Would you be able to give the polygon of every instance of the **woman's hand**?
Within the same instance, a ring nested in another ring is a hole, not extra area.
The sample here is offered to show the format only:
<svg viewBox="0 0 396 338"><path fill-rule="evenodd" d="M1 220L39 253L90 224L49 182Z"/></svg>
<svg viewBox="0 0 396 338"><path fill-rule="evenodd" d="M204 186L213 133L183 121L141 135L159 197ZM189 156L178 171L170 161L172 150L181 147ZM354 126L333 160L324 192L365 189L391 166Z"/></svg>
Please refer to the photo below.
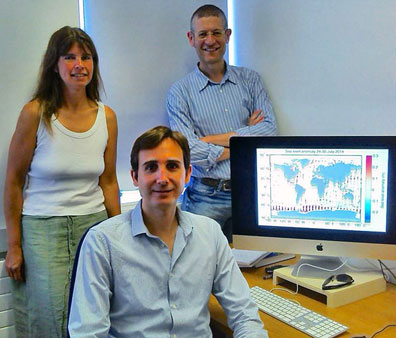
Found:
<svg viewBox="0 0 396 338"><path fill-rule="evenodd" d="M8 273L8 276L13 279L19 281L24 281L23 259L23 253L21 248L20 247L17 247L13 248L9 248L7 252L5 263L5 267Z"/></svg>

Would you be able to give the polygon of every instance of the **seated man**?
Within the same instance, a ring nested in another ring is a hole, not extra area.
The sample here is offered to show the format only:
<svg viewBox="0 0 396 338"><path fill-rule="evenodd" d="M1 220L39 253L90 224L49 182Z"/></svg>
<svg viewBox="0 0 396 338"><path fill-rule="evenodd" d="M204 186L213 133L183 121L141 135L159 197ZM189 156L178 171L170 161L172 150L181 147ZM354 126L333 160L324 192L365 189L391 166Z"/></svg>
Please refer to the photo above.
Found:
<svg viewBox="0 0 396 338"><path fill-rule="evenodd" d="M82 244L77 269L69 322L70 337L213 337L209 326L210 318L208 303L211 292L215 295L226 312L229 326L234 332L234 337L268 337L258 314L258 309L250 297L249 288L234 259L226 239L217 223L209 218L182 211L176 206L177 200L191 174L190 157L188 142L182 134L161 126L147 131L136 140L131 153L131 175L134 183L139 189L142 199L134 210L107 220L89 230Z"/></svg>

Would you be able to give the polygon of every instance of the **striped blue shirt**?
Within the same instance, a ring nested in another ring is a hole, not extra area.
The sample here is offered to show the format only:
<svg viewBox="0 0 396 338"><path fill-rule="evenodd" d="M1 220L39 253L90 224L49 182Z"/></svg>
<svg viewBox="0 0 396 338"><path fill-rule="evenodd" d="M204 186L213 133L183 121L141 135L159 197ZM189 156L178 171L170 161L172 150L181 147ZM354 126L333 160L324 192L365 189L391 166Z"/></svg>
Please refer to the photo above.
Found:
<svg viewBox="0 0 396 338"><path fill-rule="evenodd" d="M188 140L191 151L191 162L193 166L193 177L206 177L226 179L230 178L230 159L216 162L217 158L223 153L224 147L198 140L202 137L209 135L228 133L233 131L242 136L253 135L277 135L277 127L272 105L263 83L258 73L246 68L226 65L226 71L221 83L216 83L207 78L197 67L193 71L177 82L170 88L167 99L167 110L171 128L184 134ZM263 121L253 126L248 126L248 119L256 109L261 109L266 114Z"/></svg>

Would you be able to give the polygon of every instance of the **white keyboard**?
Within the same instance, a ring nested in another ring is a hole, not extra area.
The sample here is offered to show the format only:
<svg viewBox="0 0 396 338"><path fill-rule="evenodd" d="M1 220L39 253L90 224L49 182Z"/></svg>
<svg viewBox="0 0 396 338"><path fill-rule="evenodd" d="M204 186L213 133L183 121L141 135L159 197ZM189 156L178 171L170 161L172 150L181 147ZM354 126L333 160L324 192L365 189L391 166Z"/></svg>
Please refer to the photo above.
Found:
<svg viewBox="0 0 396 338"><path fill-rule="evenodd" d="M329 338L334 337L348 330L348 327L312 311L284 298L259 287L256 286L251 289L251 294L257 305L260 310L276 318L314 338Z"/></svg>

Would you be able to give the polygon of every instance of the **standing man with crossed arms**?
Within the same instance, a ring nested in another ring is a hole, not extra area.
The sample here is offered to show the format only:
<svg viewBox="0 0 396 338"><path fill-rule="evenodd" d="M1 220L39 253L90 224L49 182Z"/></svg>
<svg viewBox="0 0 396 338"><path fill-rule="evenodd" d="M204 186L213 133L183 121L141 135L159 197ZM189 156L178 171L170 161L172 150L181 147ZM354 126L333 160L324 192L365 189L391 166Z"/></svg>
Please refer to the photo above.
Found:
<svg viewBox="0 0 396 338"><path fill-rule="evenodd" d="M277 127L271 102L259 74L246 68L227 65L223 57L231 34L224 12L214 5L204 5L195 11L190 20L190 30L187 34L190 45L196 49L199 61L195 69L172 86L167 96L167 110L171 128L182 132L188 140L191 151L191 160L193 167L192 178L183 196L182 209L198 214L209 216L217 221L230 242L232 237L231 221L231 196L229 139L233 136L262 135L272 136L277 134Z"/></svg>

